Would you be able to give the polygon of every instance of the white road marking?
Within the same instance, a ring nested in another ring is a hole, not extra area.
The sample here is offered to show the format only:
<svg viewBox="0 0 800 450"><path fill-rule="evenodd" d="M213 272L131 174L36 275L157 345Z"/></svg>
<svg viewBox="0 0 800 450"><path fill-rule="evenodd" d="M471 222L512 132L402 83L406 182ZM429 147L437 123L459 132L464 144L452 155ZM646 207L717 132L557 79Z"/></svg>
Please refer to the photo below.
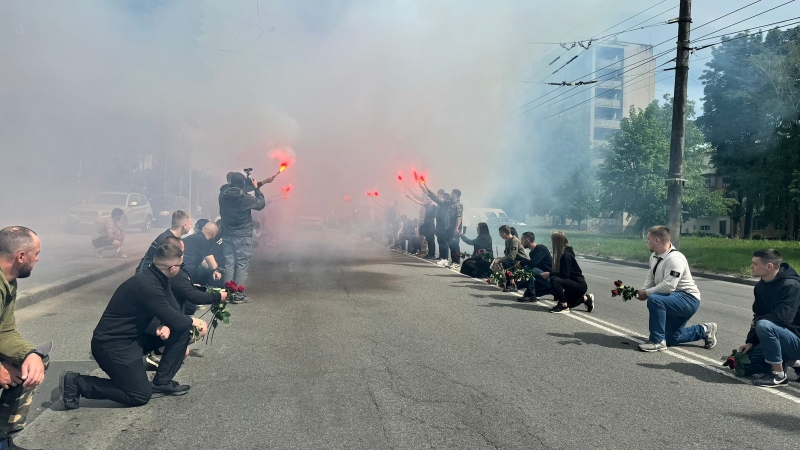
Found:
<svg viewBox="0 0 800 450"><path fill-rule="evenodd" d="M720 361L697 354L678 347L670 347L667 351L661 352L678 359L698 366L745 384L752 386L751 380L735 376L731 371L722 368ZM594 317L590 317L570 313L563 316L580 321L616 336L626 338L639 344L647 342L648 338L634 331ZM800 392L794 388L789 386L782 388L759 388L760 391L775 395L800 405L800 399L778 389L789 390L793 392ZM480 280L461 274L458 270L448 269L452 272L463 276L477 283L484 284ZM439 268L435 263L412 255L407 256L419 259ZM548 300L539 300L539 302L550 306L556 303ZM521 298L521 293L512 293ZM709 363L715 365L710 367Z"/></svg>

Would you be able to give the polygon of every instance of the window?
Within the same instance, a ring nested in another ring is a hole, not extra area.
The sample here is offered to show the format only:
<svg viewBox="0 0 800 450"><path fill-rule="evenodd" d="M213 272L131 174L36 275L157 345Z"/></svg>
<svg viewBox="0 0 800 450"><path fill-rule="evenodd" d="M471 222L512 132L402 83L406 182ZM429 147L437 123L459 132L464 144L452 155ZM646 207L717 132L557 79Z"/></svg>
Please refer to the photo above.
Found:
<svg viewBox="0 0 800 450"><path fill-rule="evenodd" d="M701 231L710 231L710 225L701 225Z"/></svg>
<svg viewBox="0 0 800 450"><path fill-rule="evenodd" d="M705 177L705 184L706 188L711 188L712 186L711 177Z"/></svg>

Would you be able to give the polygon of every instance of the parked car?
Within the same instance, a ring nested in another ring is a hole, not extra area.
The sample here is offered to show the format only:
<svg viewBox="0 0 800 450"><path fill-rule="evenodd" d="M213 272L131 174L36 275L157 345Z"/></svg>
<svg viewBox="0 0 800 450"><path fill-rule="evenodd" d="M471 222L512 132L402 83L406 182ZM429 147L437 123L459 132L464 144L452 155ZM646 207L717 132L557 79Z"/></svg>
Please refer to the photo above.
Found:
<svg viewBox="0 0 800 450"><path fill-rule="evenodd" d="M154 196L150 198L150 201L153 213L153 225L160 227L164 226L169 227L171 224L171 217L174 211L180 210L191 213L188 198L180 196L165 196Z"/></svg>
<svg viewBox="0 0 800 450"><path fill-rule="evenodd" d="M65 217L64 224L69 231L94 226L102 219L111 215L111 211L115 208L120 208L125 212L124 221L127 228L137 227L146 232L152 228L152 222L153 214L150 203L144 195L136 193L112 192L99 192L83 203L70 208Z"/></svg>
<svg viewBox="0 0 800 450"><path fill-rule="evenodd" d="M474 226L481 222L486 222L492 232L503 225L508 225L513 227L524 226L527 224L509 217L502 209L492 208L470 208L465 210L462 223L466 226Z"/></svg>

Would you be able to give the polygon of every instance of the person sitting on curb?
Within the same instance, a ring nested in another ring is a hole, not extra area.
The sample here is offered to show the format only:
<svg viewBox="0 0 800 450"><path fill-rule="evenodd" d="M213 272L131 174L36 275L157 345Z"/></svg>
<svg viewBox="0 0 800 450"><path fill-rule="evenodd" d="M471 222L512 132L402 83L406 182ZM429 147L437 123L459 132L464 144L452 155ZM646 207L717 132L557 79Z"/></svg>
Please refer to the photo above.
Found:
<svg viewBox="0 0 800 450"><path fill-rule="evenodd" d="M43 383L49 359L46 354L37 350L34 345L25 340L16 329L15 310L18 279L29 277L38 259L41 247L40 239L32 230L21 226L11 226L0 230L0 300L2 300L2 312L0 316L0 387L3 391L0 395L0 449L10 449L25 450L13 443L12 436L24 428L33 398L35 388Z"/></svg>
<svg viewBox="0 0 800 450"><path fill-rule="evenodd" d="M508 225L499 226L499 235L505 242L504 257L495 259L491 266L492 271L497 272L504 271L513 267L519 262L527 262L529 258L522 246L520 239L513 235L511 229ZM504 286L503 292L518 292L517 288L513 282L508 286Z"/></svg>
<svg viewBox="0 0 800 450"><path fill-rule="evenodd" d="M164 245L156 250L152 264L120 285L111 298L93 333L91 348L94 359L109 378L102 378L66 371L61 374L59 386L62 404L65 409L77 409L80 405L80 398L105 399L129 406L141 406L147 404L153 396L186 394L191 387L180 384L173 379L183 363L191 337L192 319L182 314L171 305L168 299L171 295L170 280L180 273L183 253L178 246ZM165 350L151 384L146 373L143 357L146 353L163 346ZM145 330L155 317L163 324L157 329L157 336L148 335Z"/></svg>
<svg viewBox="0 0 800 450"><path fill-rule="evenodd" d="M649 342L639 345L640 350L646 352L664 351L669 346L675 346L683 343L704 340L706 349L715 348L716 343L717 323L708 323L686 327L688 320L696 313L700 306L700 292L693 280L686 257L671 244L670 229L664 226L656 226L649 229L647 236L647 244L652 253L649 263L649 268L643 287L638 291L637 298L647 302L649 313Z"/></svg>
<svg viewBox="0 0 800 450"><path fill-rule="evenodd" d="M538 297L554 294L549 280L541 278L540 273L552 271L553 260L549 250L546 246L536 243L534 232L523 232L521 239L522 246L529 251L528 257L531 258L527 261L518 261L514 267L516 269L522 269L533 273L530 280L517 283L517 288L521 288L525 289L523 296L516 301L520 302L534 302L538 301Z"/></svg>
<svg viewBox="0 0 800 450"><path fill-rule="evenodd" d="M754 385L764 387L780 387L788 384L788 378L785 367L795 367L800 357L800 315L797 310L800 305L800 277L794 269L782 260L781 255L774 249L757 250L753 255L751 267L753 275L760 278L754 288L754 302L752 306L754 317L744 345L740 346L739 351L747 353L751 364L745 368L745 375L767 374L753 381Z"/></svg>
<svg viewBox="0 0 800 450"><path fill-rule="evenodd" d="M96 236L92 241L96 257L103 257L102 251L115 250L115 257L124 258L128 257L120 251L125 239L125 235L122 220L125 212L119 208L114 208L111 213L110 217L107 217L99 222L96 232Z"/></svg>
<svg viewBox="0 0 800 450"><path fill-rule="evenodd" d="M489 261L477 254L481 251L492 254L492 240L488 226L484 221L477 224L477 236L474 240L466 237L462 232L460 239L466 243L473 246L473 256L462 263L460 272L474 278L482 278L488 276L491 272Z"/></svg>

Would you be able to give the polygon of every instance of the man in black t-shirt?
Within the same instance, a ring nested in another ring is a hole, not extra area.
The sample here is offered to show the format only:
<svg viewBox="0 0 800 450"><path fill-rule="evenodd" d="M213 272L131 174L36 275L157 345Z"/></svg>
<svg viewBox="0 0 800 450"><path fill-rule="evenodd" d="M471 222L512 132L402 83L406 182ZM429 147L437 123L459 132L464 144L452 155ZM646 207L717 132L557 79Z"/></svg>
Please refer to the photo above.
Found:
<svg viewBox="0 0 800 450"><path fill-rule="evenodd" d="M187 271L193 278L197 275L203 261L205 260L212 273L213 280L220 280L222 272L215 258L212 253L212 245L219 234L219 229L215 222L209 222L205 224L200 232L186 237L183 240L185 248L184 255L184 266Z"/></svg>

